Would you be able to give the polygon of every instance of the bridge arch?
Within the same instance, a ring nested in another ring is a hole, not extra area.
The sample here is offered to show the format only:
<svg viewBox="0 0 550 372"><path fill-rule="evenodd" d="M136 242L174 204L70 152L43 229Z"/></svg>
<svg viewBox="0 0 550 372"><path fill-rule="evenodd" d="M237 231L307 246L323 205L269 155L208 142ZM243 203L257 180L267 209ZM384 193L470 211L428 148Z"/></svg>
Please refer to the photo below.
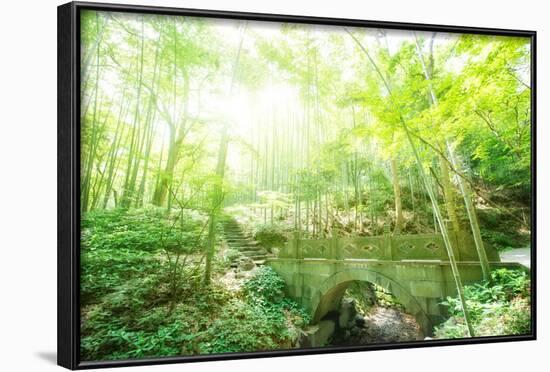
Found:
<svg viewBox="0 0 550 372"><path fill-rule="evenodd" d="M430 335L432 331L432 325L426 311L420 302L402 285L393 279L375 270L364 268L359 269L349 269L337 272L332 275L323 281L313 295L311 301L311 306L313 319L313 323L317 323L326 315L330 312L338 310L343 296L346 290L353 281L368 282L375 284L383 288L388 292L392 293L405 308L407 312L414 316L424 335Z"/></svg>

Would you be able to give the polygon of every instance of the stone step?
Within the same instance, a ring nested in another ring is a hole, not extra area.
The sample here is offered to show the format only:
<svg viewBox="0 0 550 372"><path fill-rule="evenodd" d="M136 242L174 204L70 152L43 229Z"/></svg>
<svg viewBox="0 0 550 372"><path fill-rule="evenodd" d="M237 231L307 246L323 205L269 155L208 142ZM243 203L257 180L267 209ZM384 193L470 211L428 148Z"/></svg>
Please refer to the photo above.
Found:
<svg viewBox="0 0 550 372"><path fill-rule="evenodd" d="M267 257L264 255L252 255L250 256L246 256L249 258L253 260L253 261L256 260L265 260Z"/></svg>
<svg viewBox="0 0 550 372"><path fill-rule="evenodd" d="M227 239L226 237L226 241L230 244L238 245L236 244L238 244L250 246L254 246L259 245L259 242L254 241L246 238L238 239L232 238L234 239Z"/></svg>
<svg viewBox="0 0 550 372"><path fill-rule="evenodd" d="M235 244L232 246L238 249L249 250L259 250L264 249L263 247L255 243L250 243L244 242L241 244Z"/></svg>
<svg viewBox="0 0 550 372"><path fill-rule="evenodd" d="M256 246L260 245L260 243L256 241L249 239L241 239L243 240L235 241L233 242L236 244L240 244L244 246Z"/></svg>
<svg viewBox="0 0 550 372"><path fill-rule="evenodd" d="M236 249L240 250L261 251L259 250L264 251L266 249L261 246L257 245L253 245L243 244L244 245L235 246Z"/></svg>
<svg viewBox="0 0 550 372"><path fill-rule="evenodd" d="M239 252L241 255L242 256L248 256L246 257L253 255L251 256L262 255L266 255L269 253L264 250L239 250Z"/></svg>
<svg viewBox="0 0 550 372"><path fill-rule="evenodd" d="M264 249L263 251L261 250L255 251L247 250L238 251L241 253L241 254L249 256L252 255L266 255L267 253Z"/></svg>
<svg viewBox="0 0 550 372"><path fill-rule="evenodd" d="M241 228L239 225L229 225L227 224L223 226L224 229L229 230L239 230L240 232Z"/></svg>
<svg viewBox="0 0 550 372"><path fill-rule="evenodd" d="M266 251L263 247L257 246L253 246L241 245L231 246L230 244L230 247L237 250L241 252L245 251L260 252L258 251L266 252Z"/></svg>
<svg viewBox="0 0 550 372"><path fill-rule="evenodd" d="M235 231L233 232L237 231L238 232L243 231L240 227L236 226L225 226L223 227L224 231Z"/></svg>
<svg viewBox="0 0 550 372"><path fill-rule="evenodd" d="M228 243L232 243L235 245L245 246L254 247L260 246L260 244L259 242L246 239L239 241L228 242Z"/></svg>
<svg viewBox="0 0 550 372"><path fill-rule="evenodd" d="M266 261L265 257L260 257L258 258L248 257L251 258L254 263L258 266L264 265ZM235 261L230 264L230 267L235 269L239 267L239 261Z"/></svg>
<svg viewBox="0 0 550 372"><path fill-rule="evenodd" d="M236 245L234 246L229 246L232 248L242 252L243 251L249 251L256 252L260 251L265 252L265 249L256 245Z"/></svg>
<svg viewBox="0 0 550 372"><path fill-rule="evenodd" d="M252 239L248 239L247 238L245 246L246 245L251 246L259 246L260 244L260 242L258 241L256 241Z"/></svg>
<svg viewBox="0 0 550 372"><path fill-rule="evenodd" d="M224 236L238 238L244 237L248 238L252 238L252 236L248 234L242 233L225 233Z"/></svg>
<svg viewBox="0 0 550 372"><path fill-rule="evenodd" d="M225 237L225 239L227 242L242 243L251 241L251 239L243 237Z"/></svg>
<svg viewBox="0 0 550 372"><path fill-rule="evenodd" d="M238 250L240 254L239 258L237 258L229 265L233 268L237 268L242 258L251 259L257 265L264 265L267 258L271 255L262 247L258 241L255 241L252 235L242 229L240 224L235 219L228 219L222 222L224 232L224 236L227 243L231 248Z"/></svg>

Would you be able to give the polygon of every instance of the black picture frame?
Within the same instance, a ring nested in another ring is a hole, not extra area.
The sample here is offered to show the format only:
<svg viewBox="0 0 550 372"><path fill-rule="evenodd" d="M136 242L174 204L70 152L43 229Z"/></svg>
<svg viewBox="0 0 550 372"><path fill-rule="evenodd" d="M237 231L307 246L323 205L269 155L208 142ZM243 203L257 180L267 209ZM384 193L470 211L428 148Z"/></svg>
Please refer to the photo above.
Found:
<svg viewBox="0 0 550 372"><path fill-rule="evenodd" d="M221 360L315 354L339 353L344 352L472 344L532 340L536 340L536 276L536 121L536 32L532 31L408 23L271 14L173 8L167 7L127 5L81 2L71 2L58 7L58 84L57 88L58 106L58 249L58 280L57 356L59 365L71 369L82 369ZM284 350L208 355L170 357L94 362L81 362L79 355L80 327L79 291L80 259L80 128L80 11L85 9L119 12L143 13L262 21L394 29L399 30L432 31L443 32L527 37L531 39L531 183L532 190L531 209L532 232L531 237L532 315L532 333L528 335L511 336L478 337L471 339L418 341L401 343Z"/></svg>

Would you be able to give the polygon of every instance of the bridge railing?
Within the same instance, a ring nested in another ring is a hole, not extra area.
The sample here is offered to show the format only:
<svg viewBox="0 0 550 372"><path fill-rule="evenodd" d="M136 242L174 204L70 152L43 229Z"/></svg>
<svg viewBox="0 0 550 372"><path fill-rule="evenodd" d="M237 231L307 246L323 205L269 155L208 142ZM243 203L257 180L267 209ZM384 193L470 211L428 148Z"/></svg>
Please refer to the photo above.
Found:
<svg viewBox="0 0 550 372"><path fill-rule="evenodd" d="M442 235L438 233L430 234L400 235L386 235L367 237L333 237L325 239L302 239L298 233L278 252L278 258L309 259L330 259L334 260L357 259L398 260L435 260L448 261L448 256ZM477 254L473 237L466 232L456 233L450 230L449 234L454 253L458 260L464 261L477 260ZM490 247L487 251L490 260L499 261L498 256Z"/></svg>

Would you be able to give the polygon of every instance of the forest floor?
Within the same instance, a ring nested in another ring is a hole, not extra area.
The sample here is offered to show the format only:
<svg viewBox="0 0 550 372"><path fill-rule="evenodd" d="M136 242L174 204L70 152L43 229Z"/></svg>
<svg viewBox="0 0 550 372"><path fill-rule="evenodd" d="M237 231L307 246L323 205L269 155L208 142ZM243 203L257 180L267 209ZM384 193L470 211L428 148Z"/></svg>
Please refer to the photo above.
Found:
<svg viewBox="0 0 550 372"><path fill-rule="evenodd" d="M203 234L206 216L188 210L177 214L185 224L177 224L160 209L151 208L130 211L112 210L88 212L85 217L82 230L81 333L81 353L83 360L104 360L138 358L156 356L188 355L298 348L311 320L307 312L292 300L284 296L285 281L260 260L242 259L246 252L256 257L260 249L279 246L288 240L290 227L281 219L274 224L257 222L263 218L251 212L235 218L240 226L220 226L220 238L223 230L226 239L220 239L213 260L211 286L205 286L203 280L204 253L199 248ZM337 333L329 343L333 345L357 345L411 341L421 339L418 325L413 317L405 313L393 296L375 287L368 292L361 286L348 288L350 298L354 301L353 312L344 323L332 318ZM486 284L470 288L467 292L476 307L493 316L479 316L476 325L482 335L524 334L529 332L530 310L529 277L524 271L494 273L501 289L496 292ZM438 338L464 337L457 299L450 300L452 319L438 327ZM501 250L502 261L518 261L528 266L530 257L528 248ZM182 259L174 258L179 251ZM496 293L498 302L491 296Z"/></svg>
<svg viewBox="0 0 550 372"><path fill-rule="evenodd" d="M419 326L414 317L396 308L388 307L377 305L372 308L359 324L356 324L348 330L335 335L332 341L332 345L361 345L377 343L386 343L401 342L419 340L423 339Z"/></svg>
<svg viewBox="0 0 550 372"><path fill-rule="evenodd" d="M397 309L380 306L376 306L365 318L365 335L366 341L370 343L381 342L398 342L416 340L421 339L420 329L413 316L405 313Z"/></svg>

